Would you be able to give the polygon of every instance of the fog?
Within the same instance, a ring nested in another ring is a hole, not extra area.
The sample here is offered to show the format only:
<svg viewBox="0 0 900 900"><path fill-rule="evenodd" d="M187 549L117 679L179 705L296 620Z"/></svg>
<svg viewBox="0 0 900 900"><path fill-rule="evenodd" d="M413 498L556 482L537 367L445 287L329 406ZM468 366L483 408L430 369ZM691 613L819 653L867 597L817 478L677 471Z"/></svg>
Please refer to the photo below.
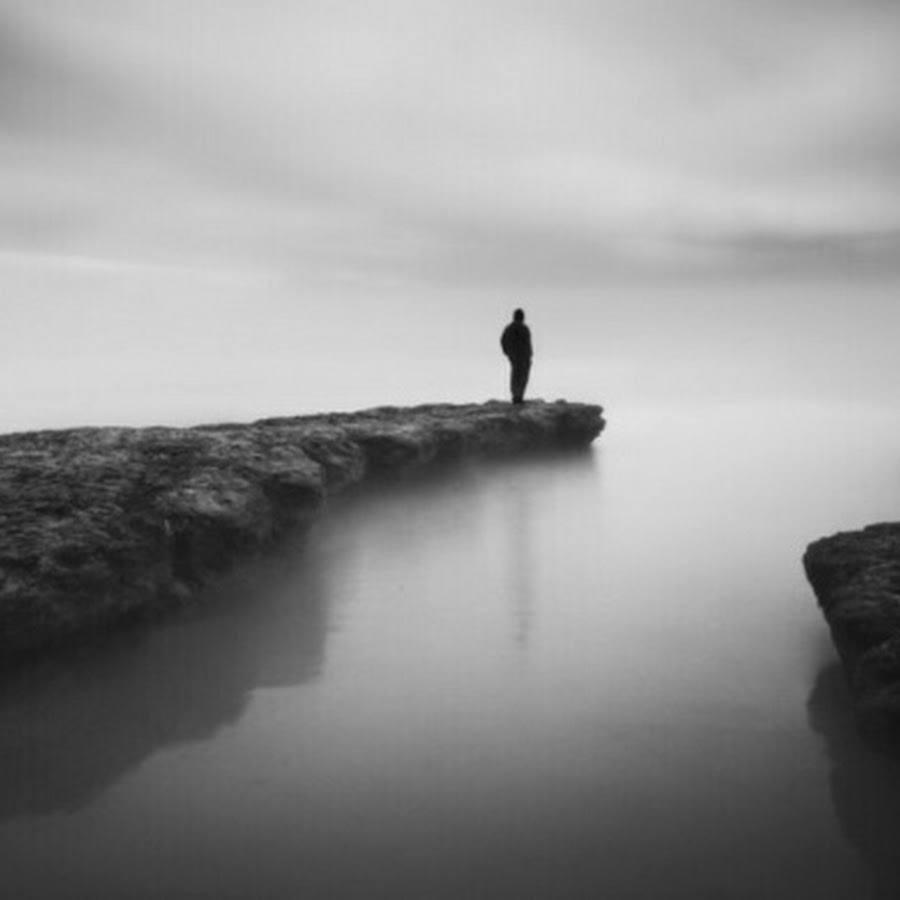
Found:
<svg viewBox="0 0 900 900"><path fill-rule="evenodd" d="M507 368L497 340L514 304L526 307L537 356L530 387L530 397L581 399L605 404L610 412L629 406L803 396L864 404L900 400L895 345L900 318L894 281L885 278L820 280L781 278L743 282L620 283L593 289L535 289L526 293L470 288L411 291L407 286L311 284L162 267L82 266L69 261L37 273L28 260L5 267L11 291L4 303L0 428L6 430L98 424L188 424L390 404L450 401L468 402L506 396Z"/></svg>

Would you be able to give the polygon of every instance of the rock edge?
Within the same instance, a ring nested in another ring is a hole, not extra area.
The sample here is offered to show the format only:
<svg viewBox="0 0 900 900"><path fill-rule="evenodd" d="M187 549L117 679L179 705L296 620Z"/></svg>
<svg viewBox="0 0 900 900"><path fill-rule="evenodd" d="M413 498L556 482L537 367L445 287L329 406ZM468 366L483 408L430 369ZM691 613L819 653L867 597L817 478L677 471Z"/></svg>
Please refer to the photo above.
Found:
<svg viewBox="0 0 900 900"><path fill-rule="evenodd" d="M900 736L900 523L878 523L857 531L843 532L811 542L804 555L803 562L807 577L815 592L850 684L857 718L863 732L875 739L888 741L897 747Z"/></svg>
<svg viewBox="0 0 900 900"><path fill-rule="evenodd" d="M249 424L226 424L179 428L84 428L0 435L0 664L17 662L41 652L184 604L209 577L271 546L289 532L306 527L319 513L327 497L376 473L392 474L439 463L588 445L605 427L601 406L561 401L514 406L494 401L484 404L378 408L359 412L265 419Z"/></svg>

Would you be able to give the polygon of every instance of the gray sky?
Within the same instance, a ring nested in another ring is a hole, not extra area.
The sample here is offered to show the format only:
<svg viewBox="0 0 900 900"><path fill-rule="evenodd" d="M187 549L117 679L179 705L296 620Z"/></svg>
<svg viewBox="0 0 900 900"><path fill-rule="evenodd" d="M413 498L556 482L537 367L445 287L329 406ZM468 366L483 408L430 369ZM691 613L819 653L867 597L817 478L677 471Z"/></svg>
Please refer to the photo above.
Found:
<svg viewBox="0 0 900 900"><path fill-rule="evenodd" d="M39 268L77 259L81 265L181 266L298 274L310 279L517 287L524 283L591 285L622 277L680 273L743 274L772 267L815 272L847 267L876 272L897 267L900 231L900 4L884 0L220 0L0 0L0 258Z"/></svg>

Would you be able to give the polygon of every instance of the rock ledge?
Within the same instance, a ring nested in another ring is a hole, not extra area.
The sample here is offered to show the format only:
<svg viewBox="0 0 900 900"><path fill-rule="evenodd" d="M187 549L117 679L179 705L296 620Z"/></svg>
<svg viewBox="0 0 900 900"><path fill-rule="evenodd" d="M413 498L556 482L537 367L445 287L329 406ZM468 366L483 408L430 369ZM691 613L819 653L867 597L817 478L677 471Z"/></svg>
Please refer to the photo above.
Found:
<svg viewBox="0 0 900 900"><path fill-rule="evenodd" d="M803 559L805 570L826 619L849 681L860 726L870 736L895 742L900 735L900 523L873 524L859 531L842 532L809 544Z"/></svg>
<svg viewBox="0 0 900 900"><path fill-rule="evenodd" d="M599 405L538 401L516 407L494 401L481 405L432 405L409 408L385 407L359 412L261 420L251 424L228 424L182 428L85 428L0 435L0 664L13 662L47 649L182 605L208 577L269 546L290 531L306 526L319 512L326 497L375 473L397 473L416 467L474 457L495 457L539 450L588 445L606 425Z"/></svg>

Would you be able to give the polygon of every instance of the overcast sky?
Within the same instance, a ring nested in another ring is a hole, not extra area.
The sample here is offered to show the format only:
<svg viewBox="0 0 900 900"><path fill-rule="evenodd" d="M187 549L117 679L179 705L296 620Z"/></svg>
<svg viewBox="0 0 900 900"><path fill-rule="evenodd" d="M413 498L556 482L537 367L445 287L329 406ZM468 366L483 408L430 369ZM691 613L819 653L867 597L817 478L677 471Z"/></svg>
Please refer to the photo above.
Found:
<svg viewBox="0 0 900 900"><path fill-rule="evenodd" d="M776 264L810 271L850 265L878 270L895 265L900 237L900 3L883 0L303 0L0 0L0 253L39 264L75 258L86 264L180 265L299 272L306 277L403 280L425 284L591 283L644 272L742 272Z"/></svg>

